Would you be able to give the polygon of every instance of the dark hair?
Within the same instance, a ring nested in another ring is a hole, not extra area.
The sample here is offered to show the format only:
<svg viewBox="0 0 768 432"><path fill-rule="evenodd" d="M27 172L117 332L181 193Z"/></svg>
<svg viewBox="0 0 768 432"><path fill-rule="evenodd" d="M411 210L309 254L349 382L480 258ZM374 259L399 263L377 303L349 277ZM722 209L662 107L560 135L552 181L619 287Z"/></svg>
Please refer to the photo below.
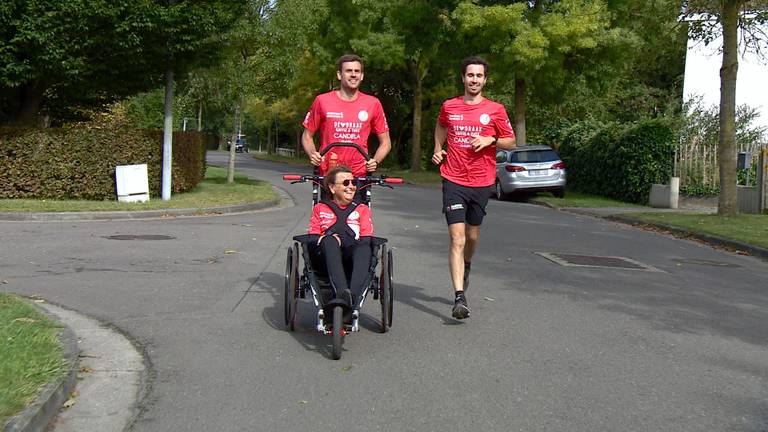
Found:
<svg viewBox="0 0 768 432"><path fill-rule="evenodd" d="M352 169L344 165L338 165L327 172L323 181L324 187L328 190L330 190L330 185L336 182L336 178L339 173L352 173Z"/></svg>
<svg viewBox="0 0 768 432"><path fill-rule="evenodd" d="M478 56L471 56L462 60L461 63L462 76L466 75L466 70L469 65L482 65L484 68L484 73L487 77L489 67L488 62L484 59Z"/></svg>
<svg viewBox="0 0 768 432"><path fill-rule="evenodd" d="M337 71L342 73L342 67L343 63L350 62L359 62L361 66L361 70L364 70L364 64L362 58L355 54L345 54L338 59L337 64Z"/></svg>

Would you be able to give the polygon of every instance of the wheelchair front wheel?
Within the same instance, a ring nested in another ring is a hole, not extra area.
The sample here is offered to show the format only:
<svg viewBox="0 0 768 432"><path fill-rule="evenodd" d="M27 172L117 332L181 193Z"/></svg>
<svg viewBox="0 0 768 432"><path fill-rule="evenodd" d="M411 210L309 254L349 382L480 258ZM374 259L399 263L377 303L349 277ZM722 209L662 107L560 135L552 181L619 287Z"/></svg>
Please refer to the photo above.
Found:
<svg viewBox="0 0 768 432"><path fill-rule="evenodd" d="M338 305L333 308L333 325L332 334L333 340L332 353L332 357L335 361L341 358L342 350L343 337L345 333L345 329L343 321L344 310L342 306Z"/></svg>

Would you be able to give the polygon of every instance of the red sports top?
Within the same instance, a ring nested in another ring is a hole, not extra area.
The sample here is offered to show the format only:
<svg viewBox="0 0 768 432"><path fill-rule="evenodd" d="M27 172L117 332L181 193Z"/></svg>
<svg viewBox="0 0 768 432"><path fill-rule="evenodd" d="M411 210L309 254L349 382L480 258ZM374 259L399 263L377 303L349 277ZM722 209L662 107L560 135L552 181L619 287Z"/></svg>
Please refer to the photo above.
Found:
<svg viewBox="0 0 768 432"><path fill-rule="evenodd" d="M370 208L364 204L359 204L350 214L347 218L346 224L354 231L357 241L360 237L373 236L374 233ZM321 202L314 206L312 215L310 219L309 234L324 234L336 221L336 216L332 209L326 204ZM339 206L342 209L347 208Z"/></svg>
<svg viewBox="0 0 768 432"><path fill-rule="evenodd" d="M306 115L302 125L313 134L320 129L320 151L329 144L337 142L351 142L357 144L368 153L368 138L372 130L377 135L387 132L389 129L381 103L377 98L360 92L355 100L349 101L342 100L335 90L317 96ZM351 168L355 176L364 176L366 172L365 167L365 161L356 149L336 147L325 154L325 159L320 168L321 175L337 165L346 165Z"/></svg>
<svg viewBox="0 0 768 432"><path fill-rule="evenodd" d="M491 145L486 147L479 152L475 152L470 145L471 140L476 136L494 136L498 138L515 137L509 118L503 105L484 98L479 104L470 105L464 102L462 95L445 101L442 105L438 120L440 125L447 129L447 155L440 167L441 176L450 181L464 186L477 187L489 186L495 184L495 161L496 145Z"/></svg>

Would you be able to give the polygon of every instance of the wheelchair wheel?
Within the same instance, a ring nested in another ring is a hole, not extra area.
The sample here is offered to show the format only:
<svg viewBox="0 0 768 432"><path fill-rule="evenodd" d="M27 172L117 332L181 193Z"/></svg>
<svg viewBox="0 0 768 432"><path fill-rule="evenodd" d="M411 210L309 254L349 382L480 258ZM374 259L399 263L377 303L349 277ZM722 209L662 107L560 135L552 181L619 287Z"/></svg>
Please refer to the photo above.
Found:
<svg viewBox="0 0 768 432"><path fill-rule="evenodd" d="M295 242L291 247L288 248L287 255L284 295L284 315L285 323L291 332L295 330L295 326L297 314L297 295L299 278L298 263L299 265L298 252L298 246Z"/></svg>
<svg viewBox="0 0 768 432"><path fill-rule="evenodd" d="M394 292L393 275L394 270L393 263L393 250L389 249L387 254L388 272L388 289L389 295L388 322L388 326L392 328L393 316Z"/></svg>
<svg viewBox="0 0 768 432"><path fill-rule="evenodd" d="M392 251L388 251L387 245L383 244L381 247L381 260L382 266L379 284L380 293L379 294L379 298L381 305L382 316L381 321L381 332L385 334L391 325L390 321L391 315L391 302L392 298L391 285L390 267L391 261L387 258Z"/></svg>
<svg viewBox="0 0 768 432"><path fill-rule="evenodd" d="M343 307L336 305L333 310L333 327L332 334L333 340L332 357L335 361L341 358L342 350L343 336L345 332L343 321L344 312Z"/></svg>

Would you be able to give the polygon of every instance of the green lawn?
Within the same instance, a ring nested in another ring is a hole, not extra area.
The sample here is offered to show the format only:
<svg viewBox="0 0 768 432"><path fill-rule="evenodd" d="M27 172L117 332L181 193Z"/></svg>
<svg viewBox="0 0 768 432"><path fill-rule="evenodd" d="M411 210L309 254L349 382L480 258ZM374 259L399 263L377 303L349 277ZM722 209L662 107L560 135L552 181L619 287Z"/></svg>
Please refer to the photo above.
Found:
<svg viewBox="0 0 768 432"><path fill-rule="evenodd" d="M768 248L768 215L741 214L731 217L721 216L714 214L668 213L631 213L626 216L650 222L688 229L688 230L734 240L761 247Z"/></svg>
<svg viewBox="0 0 768 432"><path fill-rule="evenodd" d="M61 200L31 199L0 199L0 212L67 212L90 211L126 211L172 209L181 208L206 208L255 202L275 198L276 194L271 185L265 182L248 179L245 175L236 174L234 184L226 184L226 169L210 166L206 170L205 179L192 191L181 194L173 195L169 201L164 201L159 198L152 198L149 202L141 203L124 203L113 201Z"/></svg>
<svg viewBox="0 0 768 432"><path fill-rule="evenodd" d="M4 293L0 293L0 425L4 425L10 418L22 409L36 397L42 386L67 374L67 364L63 357L63 352L58 336L59 328L54 321L20 298Z"/></svg>
<svg viewBox="0 0 768 432"><path fill-rule="evenodd" d="M548 193L538 193L533 200L545 202L555 207L644 207L641 205L619 201L597 195L593 195L570 191L566 191L565 198L556 198Z"/></svg>

